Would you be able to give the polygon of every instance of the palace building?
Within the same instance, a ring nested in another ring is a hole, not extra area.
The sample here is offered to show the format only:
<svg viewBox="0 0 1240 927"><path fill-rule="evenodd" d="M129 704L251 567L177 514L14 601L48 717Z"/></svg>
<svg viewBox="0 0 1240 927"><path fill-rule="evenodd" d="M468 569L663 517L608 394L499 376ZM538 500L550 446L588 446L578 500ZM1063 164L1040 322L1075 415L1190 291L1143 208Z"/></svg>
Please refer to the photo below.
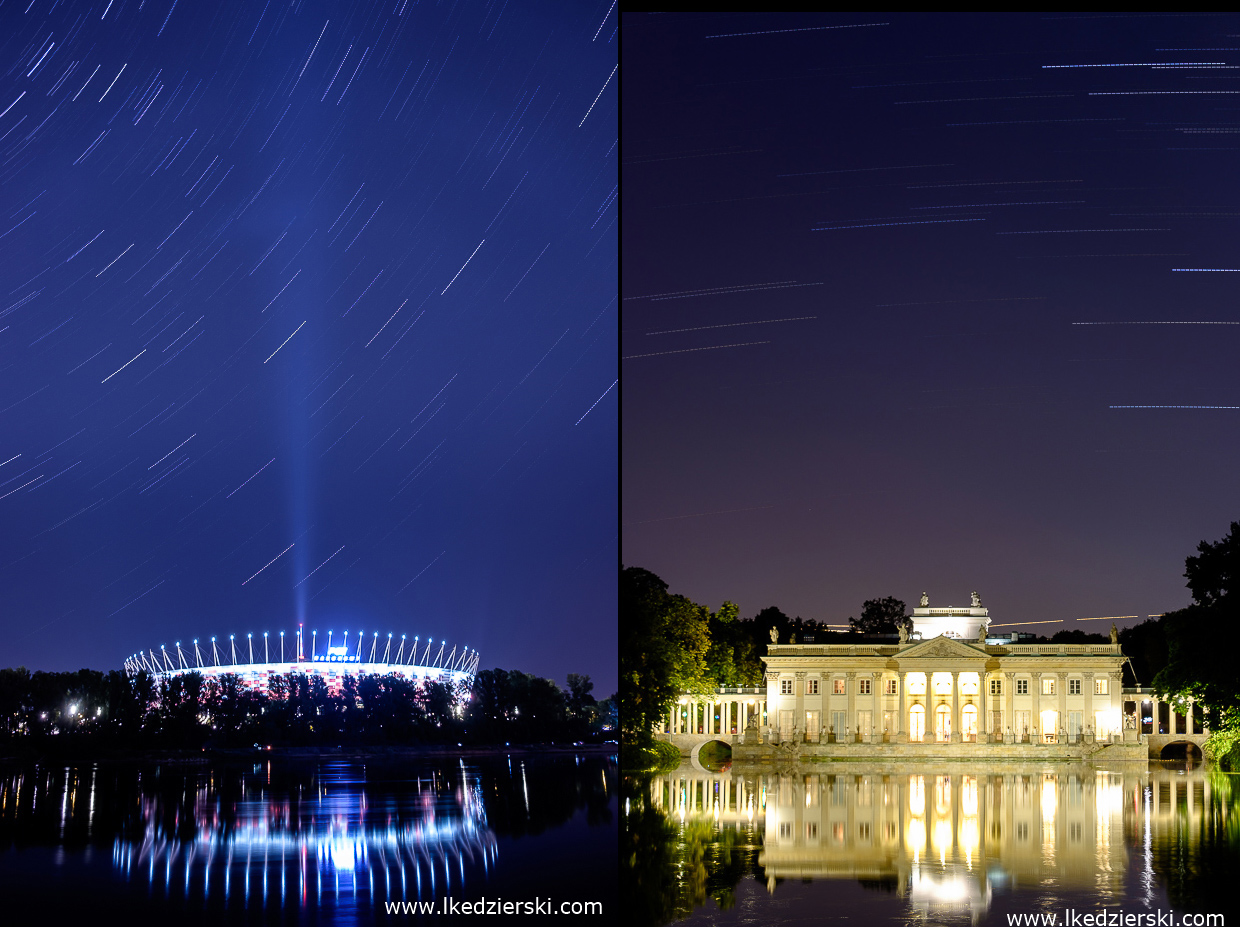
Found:
<svg viewBox="0 0 1240 927"><path fill-rule="evenodd" d="M1113 628L1110 643L1077 644L1021 643L988 633L989 615L975 592L970 607L930 608L925 594L913 614L911 631L902 629L898 643L772 643L766 658L766 724L761 733L763 742L838 743L1103 743L1122 739L1122 654Z"/></svg>

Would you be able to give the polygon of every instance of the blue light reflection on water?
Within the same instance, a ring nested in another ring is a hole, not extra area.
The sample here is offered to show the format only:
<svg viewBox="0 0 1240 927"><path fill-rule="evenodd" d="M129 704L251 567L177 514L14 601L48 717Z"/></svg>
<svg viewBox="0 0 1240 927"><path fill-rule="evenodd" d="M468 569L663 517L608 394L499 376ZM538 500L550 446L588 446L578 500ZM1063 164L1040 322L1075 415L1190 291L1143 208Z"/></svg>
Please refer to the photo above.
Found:
<svg viewBox="0 0 1240 927"><path fill-rule="evenodd" d="M551 751L470 755L382 755L363 758L279 757L258 762L227 758L73 764L0 763L0 895L6 898L4 923L75 923L144 919L184 926L238 922L272 924L367 923L389 902L479 899L597 901L616 911L618 764L614 752ZM48 921L49 899L61 916Z"/></svg>
<svg viewBox="0 0 1240 927"><path fill-rule="evenodd" d="M269 903L306 905L312 897L318 906L327 893L333 902L392 897L392 883L398 880L403 898L421 900L464 890L472 875L484 882L498 852L496 837L487 826L478 777L464 772L453 790L447 790L437 774L415 780L412 793L388 799L380 809L370 805L355 763L323 766L310 801L267 797L261 788L257 796L232 803L227 816L221 813L221 801L206 782L184 801L198 831L188 840L176 833L182 810L173 812L171 828L161 795L143 795L140 802L141 835L114 840L113 864L127 879L144 878L153 890L210 900L218 892L226 906L233 904L238 881L245 908Z"/></svg>

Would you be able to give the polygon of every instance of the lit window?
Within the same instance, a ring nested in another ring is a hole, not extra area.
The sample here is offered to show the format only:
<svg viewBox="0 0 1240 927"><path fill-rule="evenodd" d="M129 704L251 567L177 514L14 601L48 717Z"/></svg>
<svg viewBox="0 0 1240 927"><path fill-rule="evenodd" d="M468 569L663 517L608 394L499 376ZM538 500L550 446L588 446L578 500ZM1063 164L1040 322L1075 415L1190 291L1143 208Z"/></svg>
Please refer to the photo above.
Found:
<svg viewBox="0 0 1240 927"><path fill-rule="evenodd" d="M992 679L990 682L990 694L993 696L1002 695L1002 681L998 679Z"/></svg>
<svg viewBox="0 0 1240 927"><path fill-rule="evenodd" d="M841 678L837 678L833 680L833 694L845 694L845 680Z"/></svg>
<svg viewBox="0 0 1240 927"><path fill-rule="evenodd" d="M1094 681L1094 694L1099 695L1105 695L1109 694L1109 680L1105 677L1096 677Z"/></svg>
<svg viewBox="0 0 1240 927"><path fill-rule="evenodd" d="M819 682L815 678L807 681L807 694L811 695L815 695L819 694Z"/></svg>
<svg viewBox="0 0 1240 927"><path fill-rule="evenodd" d="M1069 679L1069 685L1068 694L1073 695L1077 695L1081 694L1081 679Z"/></svg>
<svg viewBox="0 0 1240 927"><path fill-rule="evenodd" d="M781 694L793 694L793 681L790 679L783 679L781 682Z"/></svg>
<svg viewBox="0 0 1240 927"><path fill-rule="evenodd" d="M1055 695L1055 680L1052 678L1044 678L1042 681L1042 695Z"/></svg>
<svg viewBox="0 0 1240 927"><path fill-rule="evenodd" d="M868 679L861 679L859 682L859 694L866 695L871 694L871 681Z"/></svg>
<svg viewBox="0 0 1240 927"><path fill-rule="evenodd" d="M1029 679L1016 679L1016 694L1021 695L1027 695L1029 692Z"/></svg>
<svg viewBox="0 0 1240 927"><path fill-rule="evenodd" d="M888 679L885 683L885 691L887 695L897 695L897 679Z"/></svg>

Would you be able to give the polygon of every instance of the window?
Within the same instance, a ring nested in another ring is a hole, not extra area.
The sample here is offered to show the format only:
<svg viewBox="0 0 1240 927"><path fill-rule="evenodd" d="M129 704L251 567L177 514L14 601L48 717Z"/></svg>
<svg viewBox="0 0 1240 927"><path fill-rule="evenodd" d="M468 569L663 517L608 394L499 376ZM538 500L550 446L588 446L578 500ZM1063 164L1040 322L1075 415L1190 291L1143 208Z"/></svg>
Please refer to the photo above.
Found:
<svg viewBox="0 0 1240 927"><path fill-rule="evenodd" d="M1016 679L1016 694L1021 695L1027 695L1029 692L1029 680L1025 679Z"/></svg>
<svg viewBox="0 0 1240 927"><path fill-rule="evenodd" d="M859 687L858 692L863 695L867 695L871 694L871 680L867 679L861 679L859 682Z"/></svg>
<svg viewBox="0 0 1240 927"><path fill-rule="evenodd" d="M845 694L845 680L842 678L837 678L833 680L833 694Z"/></svg>
<svg viewBox="0 0 1240 927"><path fill-rule="evenodd" d="M807 694L812 695L817 695L819 692L819 682L815 678L807 681Z"/></svg>
<svg viewBox="0 0 1240 927"><path fill-rule="evenodd" d="M793 680L789 679L781 680L781 694L793 694Z"/></svg>
<svg viewBox="0 0 1240 927"><path fill-rule="evenodd" d="M999 679L990 679L990 694L993 696L1002 695L1002 681Z"/></svg>
<svg viewBox="0 0 1240 927"><path fill-rule="evenodd" d="M1081 679L1069 679L1068 684L1068 694L1073 695L1077 695L1081 694Z"/></svg>
<svg viewBox="0 0 1240 927"><path fill-rule="evenodd" d="M806 837L810 840L818 840L818 824L815 822L806 822Z"/></svg>
<svg viewBox="0 0 1240 927"><path fill-rule="evenodd" d="M897 695L897 679L887 679L885 682L885 694L890 695Z"/></svg>
<svg viewBox="0 0 1240 927"><path fill-rule="evenodd" d="M1096 677L1094 681L1094 694L1099 695L1105 695L1109 694L1109 681L1107 677Z"/></svg>
<svg viewBox="0 0 1240 927"><path fill-rule="evenodd" d="M1042 681L1041 695L1055 695L1055 680L1052 678L1044 678Z"/></svg>

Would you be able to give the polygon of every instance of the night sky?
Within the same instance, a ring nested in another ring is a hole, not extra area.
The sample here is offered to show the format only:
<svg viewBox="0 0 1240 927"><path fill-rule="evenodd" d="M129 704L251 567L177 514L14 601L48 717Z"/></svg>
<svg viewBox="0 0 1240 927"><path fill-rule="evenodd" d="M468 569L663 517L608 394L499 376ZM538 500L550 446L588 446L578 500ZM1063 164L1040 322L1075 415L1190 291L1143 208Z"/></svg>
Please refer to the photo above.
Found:
<svg viewBox="0 0 1240 927"><path fill-rule="evenodd" d="M1240 518L1240 309L1240 170L1240 18L1234 15L626 14L623 21L623 560L656 572L676 591L713 608L731 598L747 617L766 606L834 624L859 614L863 600L893 595L913 606L924 589L933 605L966 605L975 588L996 623L1069 619L1063 626L1098 632L1110 625L1074 619L1158 614L1188 604L1183 560Z"/></svg>
<svg viewBox="0 0 1240 927"><path fill-rule="evenodd" d="M482 666L518 669L565 682L567 672L590 673L600 698L614 691L617 531L617 20L608 3L202 2L187 0L41 1L0 6L0 494L0 666L116 669L131 652L194 639L305 628L428 637L479 650Z"/></svg>

